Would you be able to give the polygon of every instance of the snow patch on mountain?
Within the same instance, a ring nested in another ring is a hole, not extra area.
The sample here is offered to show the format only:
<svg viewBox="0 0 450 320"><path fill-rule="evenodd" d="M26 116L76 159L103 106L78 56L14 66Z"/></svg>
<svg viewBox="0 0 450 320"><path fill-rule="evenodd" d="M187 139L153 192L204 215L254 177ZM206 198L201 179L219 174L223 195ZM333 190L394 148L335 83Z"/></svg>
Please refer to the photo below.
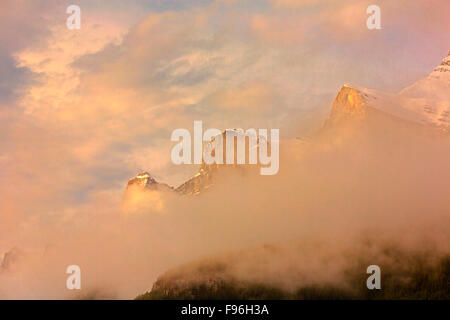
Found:
<svg viewBox="0 0 450 320"><path fill-rule="evenodd" d="M342 87L335 100L333 106L328 122L334 122L344 114L356 117L361 117L364 113L365 108L370 107L396 117L409 121L439 128L444 131L450 131L450 51L448 56L442 60L441 64L432 71L429 76L420 80L396 94L392 94L362 87L347 84Z"/></svg>
<svg viewBox="0 0 450 320"><path fill-rule="evenodd" d="M162 190L172 189L172 187L171 187L166 184L157 182L148 172L144 172L139 174L132 179L129 180L127 186L127 190L131 187L139 187L145 189L155 190L159 190L164 189Z"/></svg>

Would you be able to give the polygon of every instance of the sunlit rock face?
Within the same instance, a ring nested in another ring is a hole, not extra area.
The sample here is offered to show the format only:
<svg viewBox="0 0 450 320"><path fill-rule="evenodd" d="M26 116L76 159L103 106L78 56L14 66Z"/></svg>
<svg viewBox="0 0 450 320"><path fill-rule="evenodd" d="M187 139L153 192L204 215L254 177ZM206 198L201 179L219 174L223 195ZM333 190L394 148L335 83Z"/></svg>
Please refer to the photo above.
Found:
<svg viewBox="0 0 450 320"><path fill-rule="evenodd" d="M332 135L328 137L334 141L344 141L349 137L353 137L361 135L361 131L374 130L378 130L381 126L385 127L389 124L392 129L396 131L407 122L416 125L415 115L410 111L399 108L393 100L392 95L352 85L344 85L338 93L333 103L331 111L318 135Z"/></svg>
<svg viewBox="0 0 450 320"><path fill-rule="evenodd" d="M257 138L254 145L251 145L249 137L245 137L244 133L235 129L228 129L222 132L222 144L223 164L212 163L211 165L204 162L205 156L204 156L198 172L191 178L176 188L176 191L184 195L197 195L213 186L215 181L217 180L217 176L227 170L233 170L233 172L242 173L252 170L248 162L250 151L258 151L259 142L262 137ZM245 155L245 164L238 164L237 158L238 150L237 141L239 136L244 136L245 147L244 151ZM228 164L226 162L227 154L226 150L227 139L234 139L234 155L232 163ZM220 135L206 143L203 149L203 154L209 153L214 157L216 154L215 145L216 141Z"/></svg>
<svg viewBox="0 0 450 320"><path fill-rule="evenodd" d="M398 94L388 93L348 84L344 85L340 90L335 99L329 116L325 123L324 127L327 128L335 126L343 121L351 119L354 123L358 120L362 120L366 121L381 116L436 128L443 132L449 132L450 128L450 54L442 60L442 62L428 76L401 90Z"/></svg>
<svg viewBox="0 0 450 320"><path fill-rule="evenodd" d="M338 123L344 119L348 118L357 119L363 119L367 112L366 106L366 102L364 98L362 93L358 90L348 85L344 85L340 90L335 99L329 116L325 124L325 127L331 126Z"/></svg>
<svg viewBox="0 0 450 320"><path fill-rule="evenodd" d="M183 195L199 195L203 191L213 186L213 178L216 171L218 168L210 165L207 165L203 163L200 168L196 175L185 182L175 189L175 191Z"/></svg>
<svg viewBox="0 0 450 320"><path fill-rule="evenodd" d="M403 89L399 94L402 98L408 98L412 106L415 107L417 112L422 113L425 118L427 118L428 122L444 131L450 131L450 51L448 56L443 59L440 65L439 65L426 77Z"/></svg>
<svg viewBox="0 0 450 320"><path fill-rule="evenodd" d="M174 192L183 195L196 195L212 186L214 173L218 168L215 166L202 163L199 170L196 175L195 175L175 189L167 184L157 182L150 174L146 172L139 174L128 182L125 194L125 201L127 202L131 198L135 198L137 194L148 191Z"/></svg>
<svg viewBox="0 0 450 320"><path fill-rule="evenodd" d="M160 183L147 172L144 172L139 174L128 182L122 204L123 211L127 213L132 213L144 211L161 212L164 207L164 199L163 194L169 194L175 191L174 189L166 184Z"/></svg>
<svg viewBox="0 0 450 320"><path fill-rule="evenodd" d="M183 195L196 195L212 186L213 182L212 183L214 172L218 169L214 166L202 163L199 170L196 175L195 175L175 189L167 184L157 182L157 181L146 172L139 174L128 182L125 194L125 202L129 202L130 198L136 198L136 194L140 194L147 191L160 191L164 192L167 191L177 193Z"/></svg>
<svg viewBox="0 0 450 320"><path fill-rule="evenodd" d="M450 76L450 52L449 50L447 57L446 57L442 60L441 64L434 69L431 75L431 76L438 77L446 77L448 81L448 79Z"/></svg>
<svg viewBox="0 0 450 320"><path fill-rule="evenodd" d="M134 187L143 188L141 189L158 190L165 190L172 189L171 187L166 184L157 182L148 172L144 172L139 174L135 177L133 179L129 180L127 185L127 189Z"/></svg>
<svg viewBox="0 0 450 320"><path fill-rule="evenodd" d="M246 164L237 164L237 137L244 135L244 133L235 129L228 129L222 132L222 144L223 164L208 164L204 161L205 157L203 158L198 171L194 176L186 181L176 188L171 187L166 184L158 182L148 173L144 172L129 180L127 186L127 190L134 189L161 191L170 191L175 192L181 195L191 195L195 196L200 194L214 185L218 175L228 170L231 170L236 173L243 173L260 167L257 165L248 165L249 154L251 151L258 152L259 143L264 137L258 137L252 146L248 137L244 137L245 145L245 160ZM226 150L227 137L234 139L234 161L228 165L226 162L227 155ZM208 152L211 156L215 156L215 152L214 147L219 135L203 146L203 154ZM267 146L270 150L270 145Z"/></svg>
<svg viewBox="0 0 450 320"><path fill-rule="evenodd" d="M127 188L133 186L138 186L144 188L148 188L152 189L156 188L157 184L156 180L152 177L151 177L149 173L145 172L140 174L139 174L135 177L134 178L129 180L128 183Z"/></svg>
<svg viewBox="0 0 450 320"><path fill-rule="evenodd" d="M334 100L329 116L318 134L333 135L333 140L344 140L347 135L354 135L359 130L370 130L375 128L377 132L385 130L399 132L403 129L409 130L412 128L428 132L439 128L440 133L448 134L450 130L450 54L425 78L420 80L396 94L383 92L349 84L343 85ZM228 129L222 132L224 164L207 164L203 161L198 172L191 178L174 189L166 185L158 183L146 173L141 174L129 181L128 186L137 185L149 190L160 190L162 185L182 195L198 195L213 186L217 181L217 175L232 168L233 172L246 172L258 166L237 165L237 140L235 136L234 151L234 164L226 164L226 139L227 133L238 137L242 133L234 129ZM257 140L256 146L251 146L247 137L245 142L245 157L247 162L251 148L258 149L261 141ZM203 154L214 144L216 137L211 142L204 144ZM210 155L215 155L214 150Z"/></svg>

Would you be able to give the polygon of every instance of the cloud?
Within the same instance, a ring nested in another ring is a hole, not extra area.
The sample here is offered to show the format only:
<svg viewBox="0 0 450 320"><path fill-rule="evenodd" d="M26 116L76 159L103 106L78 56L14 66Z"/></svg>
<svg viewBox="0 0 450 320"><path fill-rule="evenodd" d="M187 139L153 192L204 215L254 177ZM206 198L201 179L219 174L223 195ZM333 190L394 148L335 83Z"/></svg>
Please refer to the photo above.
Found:
<svg viewBox="0 0 450 320"><path fill-rule="evenodd" d="M303 8L316 5L321 3L328 2L330 1L318 0L270 0L270 1L274 7L279 8L288 8L290 9L295 8L293 9Z"/></svg>
<svg viewBox="0 0 450 320"><path fill-rule="evenodd" d="M70 31L65 26L65 2L17 1L1 3L0 25L0 126L3 130L0 145L0 193L5 200L0 204L0 252L18 244L32 242L25 232L30 228L40 230L45 236L46 226L71 224L75 215L87 224L95 213L114 215L127 180L140 171L148 170L161 181L176 185L190 176L195 169L175 166L170 161L170 133L177 128L191 129L194 120L203 120L206 127L281 128L281 135L288 138L316 128L338 88L346 82L395 91L430 70L448 50L448 20L440 6L430 6L427 1L409 2L381 2L383 28L378 34L365 28L365 6L356 1L334 2L308 2L276 1L272 7L265 2L204 1L199 4L184 1L148 2L135 1L124 5L122 1L99 2L82 1L82 30ZM310 118L319 118L311 125Z"/></svg>
<svg viewBox="0 0 450 320"><path fill-rule="evenodd" d="M26 17L23 13L27 11L31 13L41 9L46 11L47 7L45 4L39 5L38 1L31 3L27 3L24 1L16 2L3 2L0 6L0 38L2 41L2 45L0 49L0 103L4 105L13 103L16 98L22 94L22 90L26 87L32 85L32 82L35 78L30 70L24 67L19 67L13 56L15 52L24 48L28 45L44 39L48 34L48 24L45 18L41 17L36 14Z"/></svg>
<svg viewBox="0 0 450 320"><path fill-rule="evenodd" d="M20 183L14 191L16 200L20 197L20 190L29 190L36 200L47 204L54 193L71 203L85 199L92 190L107 188L121 189L128 178L144 169L176 186L192 173L192 168L184 170L171 164L169 156L171 131L180 127L191 128L193 120L202 119L207 127L281 127L284 135L299 132L298 124L319 110L325 110L333 95L343 82L353 82L369 86L399 87L409 79L407 70L415 68L414 55L441 55L443 21L437 8L429 13L434 22L430 28L441 36L418 40L409 56L404 60L406 43L396 44L397 39L416 29L410 27L423 21L418 15L425 3L415 4L407 14L414 22L405 20L401 4L391 5L382 3L384 29L377 35L366 30L364 20L366 15L362 4L353 1L337 4L309 1L292 10L292 3L278 2L276 8L266 7L263 2L255 2L244 8L239 3L227 2L205 3L199 6L185 5L174 11L161 9L143 14L140 2L134 2L125 10L119 2L111 2L109 10L82 1L82 30L71 32L65 28L64 4L45 3L8 5L3 12L15 10L20 14L4 17L19 28L14 37L2 28L1 38L5 40L8 58L1 59L9 79L4 96L20 91L16 104L8 103L9 111L3 111L1 118L9 140L0 147L10 160L9 175L1 182L5 189L11 180L21 181L19 177L29 176L36 188ZM48 198L40 198L43 185L48 191ZM32 83L25 80L30 75L38 81ZM63 187L48 181L65 181ZM142 19L135 21L136 11Z"/></svg>

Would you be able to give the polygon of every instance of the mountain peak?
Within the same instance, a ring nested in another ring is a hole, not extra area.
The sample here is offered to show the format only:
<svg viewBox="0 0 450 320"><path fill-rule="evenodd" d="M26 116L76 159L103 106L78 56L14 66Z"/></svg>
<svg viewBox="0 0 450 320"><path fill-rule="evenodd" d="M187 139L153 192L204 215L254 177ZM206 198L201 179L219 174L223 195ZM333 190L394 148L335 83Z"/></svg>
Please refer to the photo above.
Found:
<svg viewBox="0 0 450 320"><path fill-rule="evenodd" d="M450 73L450 50L448 54L443 60L442 60L440 65L436 67L430 75L431 76L437 76L441 74L439 73ZM447 76L447 80L448 78L450 76Z"/></svg>
<svg viewBox="0 0 450 320"><path fill-rule="evenodd" d="M137 189L141 191L173 191L172 187L164 183L160 183L147 172L142 172L137 175L133 178L129 180L126 188L125 195L125 199L127 199L129 194Z"/></svg>
<svg viewBox="0 0 450 320"><path fill-rule="evenodd" d="M154 188L152 187L158 184L158 182L147 172L142 172L134 177L134 178L129 180L128 183L127 188L131 186L139 186L145 188Z"/></svg>
<svg viewBox="0 0 450 320"><path fill-rule="evenodd" d="M147 178L153 179L149 173L147 172L143 172L139 174L135 177L137 178L144 179L149 179Z"/></svg>
<svg viewBox="0 0 450 320"><path fill-rule="evenodd" d="M234 139L237 137L242 136L246 137L245 132L239 129L231 128L222 131L222 133L214 137L208 142L203 145L203 156L207 153L212 155L215 154L215 141L218 137L222 137L223 157L224 164L207 164L203 159L198 171L194 176L183 183L176 188L173 188L165 184L157 182L147 171L139 174L128 182L127 189L133 186L138 186L144 189L157 190L171 190L182 195L198 195L203 191L211 187L219 171L228 170L224 168L231 168L240 172L244 170L248 170L249 166L237 166L237 143L234 144L234 154L235 158L232 164L225 164L226 154L226 137ZM249 141L245 142L246 147L245 154L247 160L249 157L249 150L255 150L253 148L257 148L260 142L267 140L263 137L257 135L256 145L251 147Z"/></svg>
<svg viewBox="0 0 450 320"><path fill-rule="evenodd" d="M335 99L329 116L324 126L329 126L337 122L339 122L344 118L356 118L360 119L364 117L366 112L366 103L364 95L357 87L349 84L344 84L339 91Z"/></svg>
<svg viewBox="0 0 450 320"><path fill-rule="evenodd" d="M450 52L442 61L441 64L432 71L429 76L418 81L396 94L392 94L356 86L349 84L344 84L341 88L335 99L329 116L325 123L325 128L344 119L362 119L366 117L368 113L374 110L380 111L391 116L412 122L434 126L448 132L450 125Z"/></svg>

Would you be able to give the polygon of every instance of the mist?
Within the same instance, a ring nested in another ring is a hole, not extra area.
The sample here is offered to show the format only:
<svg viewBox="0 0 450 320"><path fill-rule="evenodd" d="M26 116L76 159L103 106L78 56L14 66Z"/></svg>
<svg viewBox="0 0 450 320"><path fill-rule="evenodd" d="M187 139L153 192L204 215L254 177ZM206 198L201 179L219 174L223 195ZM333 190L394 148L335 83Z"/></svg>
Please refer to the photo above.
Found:
<svg viewBox="0 0 450 320"><path fill-rule="evenodd" d="M172 191L130 190L129 199L124 201L125 185L122 191L101 194L81 206L74 206L70 213L49 219L44 211L22 228L21 241L16 244L20 252L9 267L0 271L0 299L86 299L97 298L132 299L150 289L158 277L169 270L190 271L189 263L210 259L223 261L230 266L230 274L241 280L268 284L288 290L303 285L332 283L345 287L344 274L352 262L363 260L382 268L387 264L383 249L386 245L398 247L402 253L428 252L430 261L449 254L450 236L450 162L450 140L448 134L394 120L374 117L369 121L351 121L319 130L317 134L308 137L280 140L280 169L276 176L261 176L256 166L241 170L222 168L215 178L213 186L197 196L181 196ZM82 290L66 290L66 267L74 264L80 266L82 274Z"/></svg>

